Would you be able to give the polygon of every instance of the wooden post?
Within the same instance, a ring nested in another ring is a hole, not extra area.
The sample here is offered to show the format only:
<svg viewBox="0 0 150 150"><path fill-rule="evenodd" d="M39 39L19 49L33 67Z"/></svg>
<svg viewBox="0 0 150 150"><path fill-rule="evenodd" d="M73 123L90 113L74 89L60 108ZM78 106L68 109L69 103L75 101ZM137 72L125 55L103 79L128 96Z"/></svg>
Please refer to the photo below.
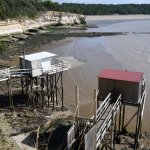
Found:
<svg viewBox="0 0 150 150"><path fill-rule="evenodd" d="M138 133L139 121L140 117L139 119L139 114L140 108L138 107L137 115L136 128L135 132L135 136L134 149L136 150L138 146Z"/></svg>
<svg viewBox="0 0 150 150"><path fill-rule="evenodd" d="M12 97L12 92L11 85L11 81L10 77L7 81L8 87L8 92L10 105L10 109L11 107L14 112L14 105Z"/></svg>
<svg viewBox="0 0 150 150"><path fill-rule="evenodd" d="M112 118L111 129L111 149L115 148L114 147L114 110L112 113L112 117L111 120Z"/></svg>
<svg viewBox="0 0 150 150"><path fill-rule="evenodd" d="M49 78L50 84L50 101L52 104L52 75L50 75L50 80Z"/></svg>
<svg viewBox="0 0 150 150"><path fill-rule="evenodd" d="M35 79L31 78L31 84L30 91L31 89L30 97L31 99L30 100L32 101L33 111L35 110L35 104L33 94L33 80Z"/></svg>
<svg viewBox="0 0 150 150"><path fill-rule="evenodd" d="M42 108L44 108L44 76L42 76L41 79L41 89L42 101Z"/></svg>
<svg viewBox="0 0 150 150"><path fill-rule="evenodd" d="M21 78L21 82L22 90L22 96L24 93L24 83L23 85L24 81L22 76Z"/></svg>
<svg viewBox="0 0 150 150"><path fill-rule="evenodd" d="M79 89L77 85L76 88L76 116L79 117Z"/></svg>
<svg viewBox="0 0 150 150"><path fill-rule="evenodd" d="M58 105L58 101L57 92L57 74L55 74L55 95L56 101L56 105Z"/></svg>
<svg viewBox="0 0 150 150"><path fill-rule="evenodd" d="M52 99L53 107L53 111L55 108L55 100L54 87L54 73L52 76Z"/></svg>
<svg viewBox="0 0 150 150"><path fill-rule="evenodd" d="M11 81L10 72L10 71L11 70L7 69L8 78L7 82L8 86L8 91L9 97L10 107L12 107L13 112L14 110L14 105L12 97Z"/></svg>
<svg viewBox="0 0 150 150"><path fill-rule="evenodd" d="M38 105L38 78L36 76L35 80L36 90L35 100Z"/></svg>
<svg viewBox="0 0 150 150"><path fill-rule="evenodd" d="M121 131L121 126L122 114L122 103L121 105L119 115L119 130L118 128L120 134Z"/></svg>
<svg viewBox="0 0 150 150"><path fill-rule="evenodd" d="M29 88L29 84L31 81L31 79L30 78L26 78L26 92L28 100L28 105L30 108L30 95Z"/></svg>
<svg viewBox="0 0 150 150"><path fill-rule="evenodd" d="M124 128L125 116L125 105L123 103L123 108L122 121L122 132L124 132Z"/></svg>
<svg viewBox="0 0 150 150"><path fill-rule="evenodd" d="M116 139L116 135L117 123L117 113L116 111L115 122L114 130L114 134L113 147L114 145L113 149L115 149Z"/></svg>
<svg viewBox="0 0 150 150"><path fill-rule="evenodd" d="M97 121L97 102L98 90L96 89L94 89L94 120Z"/></svg>
<svg viewBox="0 0 150 150"><path fill-rule="evenodd" d="M63 73L62 71L61 74L61 94L62 98L61 96L62 100L62 110L64 107L64 95L63 82L63 75L62 77Z"/></svg>
<svg viewBox="0 0 150 150"><path fill-rule="evenodd" d="M48 103L48 107L50 107L50 102L49 101L50 97L49 90L49 75L47 73L46 77L47 87L47 91Z"/></svg>

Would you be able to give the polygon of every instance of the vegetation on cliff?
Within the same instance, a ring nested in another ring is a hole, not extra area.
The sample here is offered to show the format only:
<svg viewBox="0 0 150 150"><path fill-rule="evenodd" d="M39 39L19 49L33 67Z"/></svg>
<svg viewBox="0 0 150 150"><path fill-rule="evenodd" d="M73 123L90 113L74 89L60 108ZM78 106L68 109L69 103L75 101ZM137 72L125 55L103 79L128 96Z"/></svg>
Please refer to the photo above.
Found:
<svg viewBox="0 0 150 150"><path fill-rule="evenodd" d="M41 0L0 0L0 20L4 20L10 18L14 18L18 17L27 16L31 18L36 16L37 15L39 11L41 11L45 10L45 8Z"/></svg>
<svg viewBox="0 0 150 150"><path fill-rule="evenodd" d="M36 16L41 12L48 10L57 11L69 12L87 15L102 15L121 14L150 14L150 4L140 4L142 5L136 4L132 4L116 5L92 4L82 4L66 3L58 4L60 3L55 3L50 0L5 0L0 0L0 20L4 20L10 18L18 18L26 16L30 18L34 18Z"/></svg>
<svg viewBox="0 0 150 150"><path fill-rule="evenodd" d="M1 41L0 42L0 56L2 54L8 49L9 45L7 42Z"/></svg>

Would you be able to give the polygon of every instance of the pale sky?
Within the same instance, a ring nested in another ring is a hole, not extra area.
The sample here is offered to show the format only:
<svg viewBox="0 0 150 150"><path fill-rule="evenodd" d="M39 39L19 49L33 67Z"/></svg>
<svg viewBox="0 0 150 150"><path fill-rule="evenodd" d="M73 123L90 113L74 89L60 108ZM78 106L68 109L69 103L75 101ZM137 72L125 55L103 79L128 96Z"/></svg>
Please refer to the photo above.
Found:
<svg viewBox="0 0 150 150"><path fill-rule="evenodd" d="M94 3L105 4L125 4L129 3L142 4L150 4L150 0L52 0L55 2L59 2L60 3L64 2L71 3L93 3L96 4Z"/></svg>

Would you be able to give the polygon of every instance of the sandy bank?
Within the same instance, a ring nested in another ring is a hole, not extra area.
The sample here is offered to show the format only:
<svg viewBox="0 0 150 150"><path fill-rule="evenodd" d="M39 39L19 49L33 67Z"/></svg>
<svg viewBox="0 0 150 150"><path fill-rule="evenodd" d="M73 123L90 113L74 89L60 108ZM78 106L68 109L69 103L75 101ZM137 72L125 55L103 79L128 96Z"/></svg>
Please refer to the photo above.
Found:
<svg viewBox="0 0 150 150"><path fill-rule="evenodd" d="M108 32L128 32L132 33L130 32L134 33L132 32L144 33L148 33L150 32L150 28L148 28L150 25L150 20L145 20L141 21L143 20L139 20L137 21L127 22L119 23L104 27L99 30L101 32L105 32L103 31Z"/></svg>
<svg viewBox="0 0 150 150"><path fill-rule="evenodd" d="M137 19L150 19L150 15L95 15L91 16L86 16L86 19L89 20L120 20L123 19L121 20L132 19L130 20Z"/></svg>

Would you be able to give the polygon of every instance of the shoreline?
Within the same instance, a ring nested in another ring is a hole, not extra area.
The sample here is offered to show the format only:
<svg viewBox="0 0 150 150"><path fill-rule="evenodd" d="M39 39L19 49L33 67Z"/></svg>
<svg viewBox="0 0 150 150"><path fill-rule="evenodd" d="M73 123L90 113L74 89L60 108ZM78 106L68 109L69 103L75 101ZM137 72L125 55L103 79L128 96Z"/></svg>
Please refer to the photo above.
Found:
<svg viewBox="0 0 150 150"><path fill-rule="evenodd" d="M84 15L69 13L63 12L51 11L47 11L39 16L38 18L34 19L25 18L21 19L17 19L17 18L13 20L0 21L0 36L6 36L14 34L23 33L32 29L37 29L41 27L52 25L70 25L68 26L84 24L86 23Z"/></svg>
<svg viewBox="0 0 150 150"><path fill-rule="evenodd" d="M137 20L146 19L150 19L150 15L144 15L140 14L138 15L96 15L86 16L86 20L126 20L127 19L132 20L136 19Z"/></svg>

